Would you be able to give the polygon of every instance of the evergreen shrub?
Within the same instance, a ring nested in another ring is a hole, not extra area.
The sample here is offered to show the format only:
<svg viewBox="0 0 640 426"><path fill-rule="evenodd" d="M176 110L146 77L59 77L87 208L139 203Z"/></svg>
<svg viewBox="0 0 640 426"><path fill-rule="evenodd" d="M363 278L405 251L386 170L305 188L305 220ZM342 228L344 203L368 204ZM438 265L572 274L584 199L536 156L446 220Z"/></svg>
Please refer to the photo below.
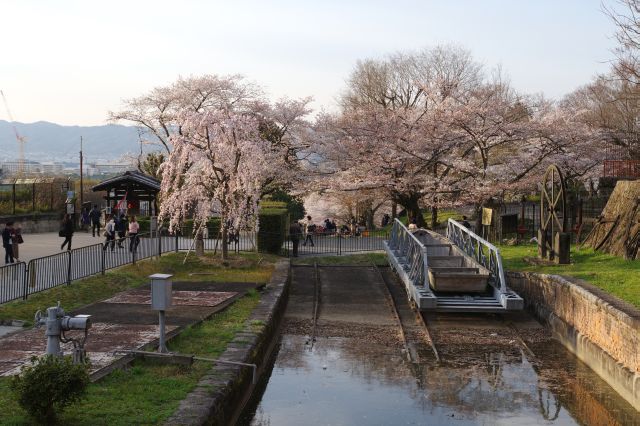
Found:
<svg viewBox="0 0 640 426"><path fill-rule="evenodd" d="M47 355L42 357L35 357L31 358L32 364L22 368L19 375L12 377L10 387L15 394L20 405L32 416L37 420L46 424L54 424L58 414L67 406L82 398L90 381L89 374L89 364L73 364L71 357L60 357Z"/></svg>
<svg viewBox="0 0 640 426"><path fill-rule="evenodd" d="M259 213L259 230L257 236L257 241L258 251L276 254L280 254L287 234L288 216L286 209L266 209L262 208Z"/></svg>

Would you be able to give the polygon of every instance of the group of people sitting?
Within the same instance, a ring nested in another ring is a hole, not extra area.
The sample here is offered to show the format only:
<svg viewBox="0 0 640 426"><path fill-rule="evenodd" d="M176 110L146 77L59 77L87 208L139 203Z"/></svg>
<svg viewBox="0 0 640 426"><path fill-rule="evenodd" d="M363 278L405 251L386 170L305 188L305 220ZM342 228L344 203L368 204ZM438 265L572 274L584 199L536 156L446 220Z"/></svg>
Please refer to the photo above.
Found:
<svg viewBox="0 0 640 426"><path fill-rule="evenodd" d="M358 223L354 216L346 223L339 226L334 219L326 218L322 223L322 225L317 225L313 223L311 216L307 216L306 220L301 225L305 235L317 235L356 236L360 236L362 231L366 228Z"/></svg>

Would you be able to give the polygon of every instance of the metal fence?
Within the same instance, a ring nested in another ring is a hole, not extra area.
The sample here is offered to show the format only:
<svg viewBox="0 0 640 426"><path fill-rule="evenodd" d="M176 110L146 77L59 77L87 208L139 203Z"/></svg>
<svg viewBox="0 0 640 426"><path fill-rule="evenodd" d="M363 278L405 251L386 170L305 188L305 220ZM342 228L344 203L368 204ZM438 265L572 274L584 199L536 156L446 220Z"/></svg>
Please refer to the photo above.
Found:
<svg viewBox="0 0 640 426"><path fill-rule="evenodd" d="M69 284L73 281L98 274L103 274L107 270L134 263L139 260L145 259L171 252L195 250L195 241L187 236L175 235L159 235L141 234L133 242L131 237L116 240L111 244L100 243L30 260L27 264L21 262L0 267L0 304L19 299L25 299L30 295L62 285ZM301 239L298 252L302 255L319 254L337 255L352 252L383 250L383 241L389 237L387 233L364 234L359 236L347 236L334 234L312 234L310 240ZM228 242L229 252L237 252L258 251L257 237L255 232L243 232L229 237ZM222 242L220 238L202 238L205 251L222 251ZM293 242L288 236L283 242L280 255L289 256L293 254Z"/></svg>
<svg viewBox="0 0 640 426"><path fill-rule="evenodd" d="M0 303L11 300L22 298L25 293L26 278L25 274L26 270L26 265L23 261L19 263L11 264L0 268Z"/></svg>
<svg viewBox="0 0 640 426"><path fill-rule="evenodd" d="M18 299L25 299L30 295L87 277L103 273L108 270L175 250L178 244L178 238L172 236L152 237L148 234L141 234L135 238L132 245L132 237L115 240L111 250L111 244L100 243L30 260L28 264L21 262L0 267L0 303Z"/></svg>
<svg viewBox="0 0 640 426"><path fill-rule="evenodd" d="M522 237L532 238L537 236L537 232L540 225L540 206L539 202L526 202L523 207L523 203L513 203L505 204L496 209L497 218L495 227L488 232L483 229L475 230L480 234L485 234L488 240L498 241L516 234L516 229L509 230L503 229L502 222L503 217L511 215L517 215L517 220L518 228L523 231ZM573 200L567 203L567 224L570 231L577 232L579 227L582 227L582 234L585 235L590 229L593 223L601 214L607 202L608 197L594 197L596 196L577 200Z"/></svg>
<svg viewBox="0 0 640 426"><path fill-rule="evenodd" d="M389 234L385 232L374 231L369 233L365 232L357 236L348 235L344 235L337 233L317 233L301 237L298 246L298 255L317 255L321 254L332 255L340 255L344 253L375 251L383 251L384 247L383 242L389 239ZM285 255L289 256L293 255L293 241L288 236L284 245Z"/></svg>

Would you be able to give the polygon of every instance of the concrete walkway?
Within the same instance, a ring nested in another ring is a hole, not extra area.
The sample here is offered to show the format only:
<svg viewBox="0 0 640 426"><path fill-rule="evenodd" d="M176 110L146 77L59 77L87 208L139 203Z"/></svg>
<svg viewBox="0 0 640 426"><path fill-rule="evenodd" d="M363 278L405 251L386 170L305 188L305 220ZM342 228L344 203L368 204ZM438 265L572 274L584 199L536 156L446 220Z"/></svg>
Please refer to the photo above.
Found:
<svg viewBox="0 0 640 426"><path fill-rule="evenodd" d="M34 258L42 257L62 252L60 246L64 240L64 238L59 237L57 233L40 233L36 234L23 234L24 243L19 245L19 259L27 263ZM73 236L72 241L72 249L83 247L104 242L105 238L101 236L92 237L91 232L87 233L83 231L76 231Z"/></svg>
<svg viewBox="0 0 640 426"><path fill-rule="evenodd" d="M20 327L0 325L0 337L4 336L8 334L19 330L23 328L21 327Z"/></svg>
<svg viewBox="0 0 640 426"><path fill-rule="evenodd" d="M92 364L91 368L92 378L100 377L109 372L111 365L120 361L124 357L113 353L119 350L134 350L148 347L157 348L158 328L158 313L150 308L150 286L148 285L116 294L110 298L84 307L70 313L70 315L90 314L92 324L85 347L88 357ZM169 338L187 326L198 322L227 307L257 284L248 283L173 282L173 306L166 314L167 334ZM21 366L28 362L33 355L43 355L46 347L45 328L32 328L0 338L0 376L7 376L19 373ZM71 354L73 347L71 342L61 345L65 354ZM67 333L67 337L83 337L79 332Z"/></svg>

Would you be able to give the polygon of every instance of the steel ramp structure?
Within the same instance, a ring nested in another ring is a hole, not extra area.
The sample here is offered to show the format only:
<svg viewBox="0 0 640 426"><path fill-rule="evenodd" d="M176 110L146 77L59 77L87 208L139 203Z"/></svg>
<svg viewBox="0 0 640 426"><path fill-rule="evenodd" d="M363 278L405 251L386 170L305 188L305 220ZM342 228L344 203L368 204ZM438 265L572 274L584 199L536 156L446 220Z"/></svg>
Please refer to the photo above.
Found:
<svg viewBox="0 0 640 426"><path fill-rule="evenodd" d="M419 230L411 232L397 218L393 224L390 239L383 243L391 266L399 276L404 284L409 298L422 311L453 312L479 312L496 313L509 311L522 310L524 306L523 299L507 287L499 250L493 245L452 219L448 220L446 237L440 236L434 237L431 231Z"/></svg>

